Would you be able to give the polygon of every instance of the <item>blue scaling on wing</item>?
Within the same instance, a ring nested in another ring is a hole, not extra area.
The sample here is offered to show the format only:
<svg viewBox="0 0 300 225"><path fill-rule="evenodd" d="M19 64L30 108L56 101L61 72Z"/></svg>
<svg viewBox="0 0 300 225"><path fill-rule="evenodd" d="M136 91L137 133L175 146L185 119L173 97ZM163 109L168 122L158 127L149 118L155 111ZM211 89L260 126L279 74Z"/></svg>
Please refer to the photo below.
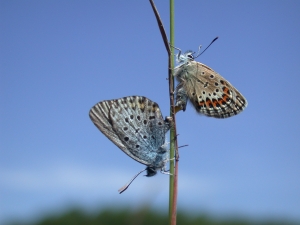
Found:
<svg viewBox="0 0 300 225"><path fill-rule="evenodd" d="M145 97L139 96L130 96L117 99L98 102L91 110L89 114L91 119L99 130L125 153L135 160L147 166L147 176L152 176L156 174L156 170L160 169L162 173L169 174L165 167L169 157L167 146L168 143L165 140L165 133L169 130L172 125L172 118L168 117L164 120L159 108L158 104Z"/></svg>

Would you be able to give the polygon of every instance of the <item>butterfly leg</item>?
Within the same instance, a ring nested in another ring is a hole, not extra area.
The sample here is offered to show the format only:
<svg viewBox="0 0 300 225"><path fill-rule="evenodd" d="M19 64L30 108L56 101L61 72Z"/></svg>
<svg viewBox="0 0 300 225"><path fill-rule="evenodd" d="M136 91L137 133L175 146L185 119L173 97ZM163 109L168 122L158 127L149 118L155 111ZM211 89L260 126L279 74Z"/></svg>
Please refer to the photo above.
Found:
<svg viewBox="0 0 300 225"><path fill-rule="evenodd" d="M163 174L170 175L174 175L170 173L169 174L169 170L167 170L165 166L161 168L161 173ZM164 163L165 164L170 161L173 160L175 160L175 156L174 158L165 160Z"/></svg>
<svg viewBox="0 0 300 225"><path fill-rule="evenodd" d="M182 52L181 49L177 48L178 47L173 46L170 44L169 43L170 47L171 47L179 51L178 54L174 54L174 56L178 57L176 59L178 63L185 61L186 60L183 60L185 54L182 55L181 52ZM177 70L175 69L179 67L177 67L173 70ZM195 53L194 51L193 54Z"/></svg>
<svg viewBox="0 0 300 225"><path fill-rule="evenodd" d="M174 46L172 46L169 42L170 47L171 47L179 51L180 52L176 55L175 53L174 56L177 56L178 60L180 56L182 51L180 51L182 50Z"/></svg>
<svg viewBox="0 0 300 225"><path fill-rule="evenodd" d="M164 174L172 176L174 174L172 174L167 171L161 170L161 173Z"/></svg>
<svg viewBox="0 0 300 225"><path fill-rule="evenodd" d="M173 159L166 159L164 162L165 164L170 161L175 160L175 157L171 158Z"/></svg>

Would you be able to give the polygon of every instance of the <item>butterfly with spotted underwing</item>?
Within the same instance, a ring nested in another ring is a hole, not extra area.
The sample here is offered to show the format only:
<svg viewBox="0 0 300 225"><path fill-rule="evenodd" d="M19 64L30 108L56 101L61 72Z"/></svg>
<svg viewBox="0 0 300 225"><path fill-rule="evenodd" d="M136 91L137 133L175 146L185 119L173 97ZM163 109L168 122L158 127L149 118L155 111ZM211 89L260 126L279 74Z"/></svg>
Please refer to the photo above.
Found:
<svg viewBox="0 0 300 225"><path fill-rule="evenodd" d="M185 111L188 100L189 99L197 111L198 112L207 116L217 118L227 118L236 115L244 110L248 103L244 96L231 84L219 74L205 64L194 61L199 56L201 46L200 45L199 52L196 56L194 51L188 51L182 54L180 48L172 47L179 51L177 58L178 66L174 68L174 75L177 79L179 83L175 90L176 98L175 106L184 111ZM216 37L209 46L217 39ZM207 49L206 48L201 54Z"/></svg>
<svg viewBox="0 0 300 225"><path fill-rule="evenodd" d="M140 163L146 165L146 168L140 172L127 184L118 191L121 193L126 190L131 183L138 175L144 171L147 172L146 176L150 177L155 175L159 169L163 174L170 174L166 169L166 164L169 160L169 151L167 148L168 143L165 139L165 135L174 123L171 117L163 118L158 104L145 97L139 96L130 96L117 99L101 101L91 108L89 115L92 121L99 130L109 139L125 153L132 158Z"/></svg>

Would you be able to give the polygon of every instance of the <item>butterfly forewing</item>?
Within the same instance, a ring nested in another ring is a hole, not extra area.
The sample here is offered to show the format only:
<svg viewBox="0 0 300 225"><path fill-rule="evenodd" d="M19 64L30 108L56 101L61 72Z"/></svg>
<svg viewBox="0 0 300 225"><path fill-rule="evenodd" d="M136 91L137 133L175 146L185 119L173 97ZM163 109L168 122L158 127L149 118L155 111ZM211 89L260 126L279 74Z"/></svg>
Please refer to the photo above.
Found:
<svg viewBox="0 0 300 225"><path fill-rule="evenodd" d="M109 101L103 101L98 103L93 107L91 109L89 113L90 118L97 128L109 139L114 143L121 149L125 152L126 148L120 140L119 138L112 128L112 124L111 123L109 114L110 114L111 105L114 104L114 103L113 99Z"/></svg>
<svg viewBox="0 0 300 225"><path fill-rule="evenodd" d="M131 96L113 100L100 102L93 107L90 111L90 116L95 125L99 128L101 132L105 135L130 157L143 164L155 167L157 166L157 157L160 153L161 147L165 142L165 133L169 128L169 124L165 124L161 113L157 104L146 97L136 96ZM163 153L162 155L163 159L165 156Z"/></svg>

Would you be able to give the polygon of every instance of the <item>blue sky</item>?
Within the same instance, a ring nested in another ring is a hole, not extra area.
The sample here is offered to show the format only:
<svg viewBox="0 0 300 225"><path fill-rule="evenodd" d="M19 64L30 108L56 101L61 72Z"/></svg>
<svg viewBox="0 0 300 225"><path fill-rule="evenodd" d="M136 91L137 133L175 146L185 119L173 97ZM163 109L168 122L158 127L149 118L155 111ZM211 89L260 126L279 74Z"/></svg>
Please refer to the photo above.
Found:
<svg viewBox="0 0 300 225"><path fill-rule="evenodd" d="M167 71L167 55L149 1L23 1L9 0L0 2L0 19L1 27L0 42L1 128L0 155L0 222L11 218L22 219L36 218L51 212L59 212L73 206L91 209L112 206L137 208L146 203L157 210L168 211L168 176L161 174L151 178L139 176L128 190L121 195L116 191L136 173L145 167L124 154L97 129L88 117L89 109L99 101L134 95L146 96L159 104L164 116L169 114ZM210 66L233 84L246 98L249 104L245 111L237 116L222 120L199 116L191 105L177 115L179 145L190 145L180 150L178 208L193 212L205 212L218 216L239 215L255 218L275 217L300 220L300 141L300 108L297 102L299 98L300 28L300 1L201 1L175 1L175 45L184 51L189 49L196 50L200 44L206 47L215 36L220 38L197 60ZM168 33L169 19L169 1L155 1Z"/></svg>

